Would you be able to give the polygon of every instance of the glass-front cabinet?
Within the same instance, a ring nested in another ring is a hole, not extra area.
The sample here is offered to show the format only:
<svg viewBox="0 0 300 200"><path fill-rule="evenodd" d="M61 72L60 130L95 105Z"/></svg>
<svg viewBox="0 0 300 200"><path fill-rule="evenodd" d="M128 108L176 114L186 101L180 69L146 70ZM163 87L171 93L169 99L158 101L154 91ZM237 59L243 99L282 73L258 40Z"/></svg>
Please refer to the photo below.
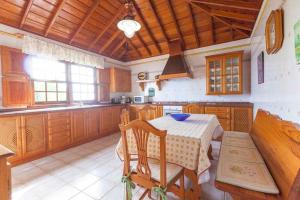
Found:
<svg viewBox="0 0 300 200"><path fill-rule="evenodd" d="M242 94L243 90L242 75L242 60L243 52L233 52L233 53L211 56L206 57L207 83L207 95L217 95L238 94Z"/></svg>

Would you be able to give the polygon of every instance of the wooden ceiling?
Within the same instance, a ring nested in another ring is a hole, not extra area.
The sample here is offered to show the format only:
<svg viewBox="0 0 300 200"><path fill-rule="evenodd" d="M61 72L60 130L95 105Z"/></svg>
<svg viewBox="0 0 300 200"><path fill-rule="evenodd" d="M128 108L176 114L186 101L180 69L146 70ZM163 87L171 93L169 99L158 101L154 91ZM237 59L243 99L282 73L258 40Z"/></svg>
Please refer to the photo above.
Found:
<svg viewBox="0 0 300 200"><path fill-rule="evenodd" d="M0 23L4 24L68 44L122 61L130 61L169 53L168 41L175 39L181 39L183 47L186 50L247 38L250 36L260 9L263 0L132 0L136 11L136 20L140 22L142 26L141 30L130 40L125 38L123 33L118 30L116 26L117 22L125 15L124 4L124 0L0 0Z"/></svg>

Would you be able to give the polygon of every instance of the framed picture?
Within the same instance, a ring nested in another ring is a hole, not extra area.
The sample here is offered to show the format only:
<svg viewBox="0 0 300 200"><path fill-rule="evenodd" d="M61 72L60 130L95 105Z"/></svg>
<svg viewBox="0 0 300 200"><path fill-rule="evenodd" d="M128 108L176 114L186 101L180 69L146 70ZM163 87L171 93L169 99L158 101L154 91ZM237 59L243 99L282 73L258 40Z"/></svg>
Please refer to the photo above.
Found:
<svg viewBox="0 0 300 200"><path fill-rule="evenodd" d="M260 84L264 83L264 52L261 52L258 56L257 60L258 70L258 84Z"/></svg>
<svg viewBox="0 0 300 200"><path fill-rule="evenodd" d="M294 28L295 40L295 47L296 63L299 64L300 64L300 20L295 24Z"/></svg>
<svg viewBox="0 0 300 200"><path fill-rule="evenodd" d="M273 54L277 52L282 46L283 40L283 10L281 9L277 9L279 10L273 10L270 15L267 21L265 31L266 46L266 50L268 54Z"/></svg>

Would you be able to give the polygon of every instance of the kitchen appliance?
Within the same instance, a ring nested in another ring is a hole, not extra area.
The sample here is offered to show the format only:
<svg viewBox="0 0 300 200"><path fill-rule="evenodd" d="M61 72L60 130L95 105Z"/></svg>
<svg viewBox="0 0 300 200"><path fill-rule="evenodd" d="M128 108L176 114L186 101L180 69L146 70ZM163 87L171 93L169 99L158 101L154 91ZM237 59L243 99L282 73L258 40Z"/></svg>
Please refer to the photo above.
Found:
<svg viewBox="0 0 300 200"><path fill-rule="evenodd" d="M172 114L181 113L182 113L183 108L181 107L183 106L163 106L163 114L164 116Z"/></svg>
<svg viewBox="0 0 300 200"><path fill-rule="evenodd" d="M126 104L126 96L121 96L120 103L122 104Z"/></svg>
<svg viewBox="0 0 300 200"><path fill-rule="evenodd" d="M134 96L133 101L133 102L138 104L141 103L148 103L149 101L149 97L147 96Z"/></svg>
<svg viewBox="0 0 300 200"><path fill-rule="evenodd" d="M112 104L119 104L120 103L120 99L115 97L116 98L112 98L111 101Z"/></svg>

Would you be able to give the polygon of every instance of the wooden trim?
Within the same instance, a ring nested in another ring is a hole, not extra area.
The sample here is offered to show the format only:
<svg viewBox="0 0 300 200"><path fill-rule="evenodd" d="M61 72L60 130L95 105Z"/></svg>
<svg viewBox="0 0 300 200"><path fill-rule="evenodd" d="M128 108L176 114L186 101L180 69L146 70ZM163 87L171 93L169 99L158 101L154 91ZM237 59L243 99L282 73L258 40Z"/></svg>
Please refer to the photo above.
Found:
<svg viewBox="0 0 300 200"><path fill-rule="evenodd" d="M166 80L174 78L191 78L193 77L192 74L186 73L177 73L177 74L161 75L159 77L160 80Z"/></svg>
<svg viewBox="0 0 300 200"><path fill-rule="evenodd" d="M53 15L50 21L46 27L47 27L45 31L44 36L47 37L55 21L63 7L66 1L67 0L60 0L60 2Z"/></svg>
<svg viewBox="0 0 300 200"><path fill-rule="evenodd" d="M79 32L80 32L87 22L98 7L100 4L101 0L96 0L93 4L92 6L87 13L83 20L80 24L79 26L71 37L69 43L70 45L76 37Z"/></svg>
<svg viewBox="0 0 300 200"><path fill-rule="evenodd" d="M31 7L33 3L33 0L28 0L28 2L25 9L20 23L19 28L22 29L27 17Z"/></svg>

